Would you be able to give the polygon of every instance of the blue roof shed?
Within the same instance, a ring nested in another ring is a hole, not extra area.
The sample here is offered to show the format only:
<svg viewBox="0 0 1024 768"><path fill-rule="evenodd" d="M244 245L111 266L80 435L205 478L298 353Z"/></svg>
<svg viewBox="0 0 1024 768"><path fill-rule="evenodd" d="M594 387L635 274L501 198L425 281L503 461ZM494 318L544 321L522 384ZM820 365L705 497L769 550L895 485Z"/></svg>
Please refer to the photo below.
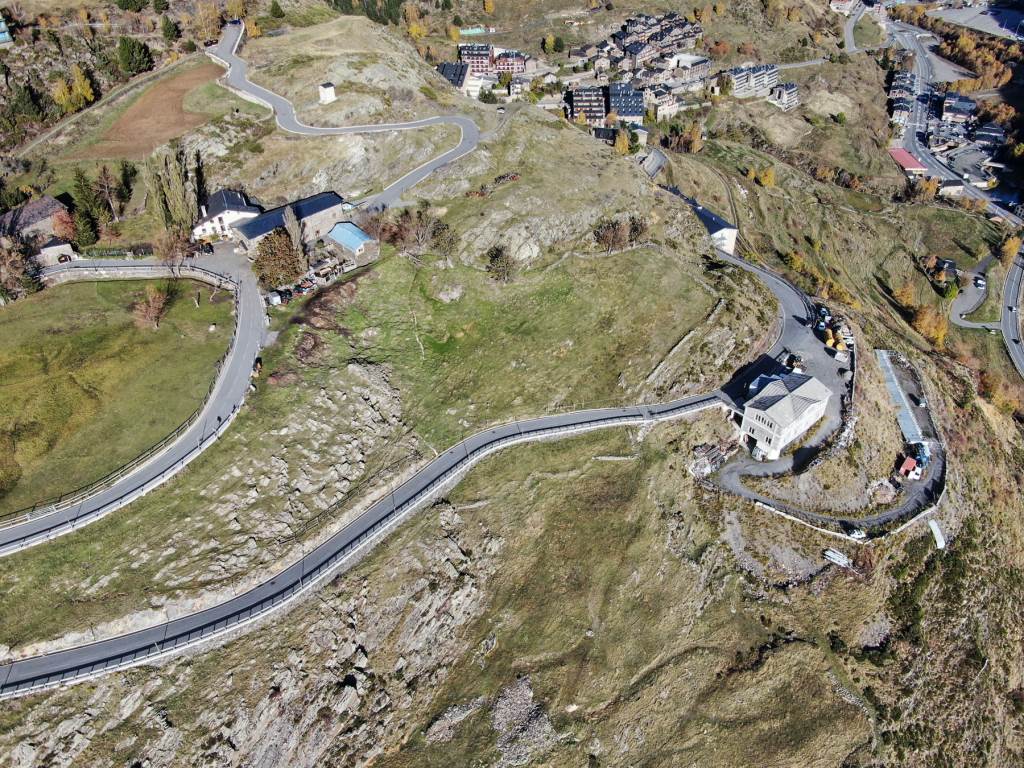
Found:
<svg viewBox="0 0 1024 768"><path fill-rule="evenodd" d="M350 252L357 254L361 252L366 245L374 242L374 238L362 230L357 226L351 222L339 222L328 232L328 237Z"/></svg>

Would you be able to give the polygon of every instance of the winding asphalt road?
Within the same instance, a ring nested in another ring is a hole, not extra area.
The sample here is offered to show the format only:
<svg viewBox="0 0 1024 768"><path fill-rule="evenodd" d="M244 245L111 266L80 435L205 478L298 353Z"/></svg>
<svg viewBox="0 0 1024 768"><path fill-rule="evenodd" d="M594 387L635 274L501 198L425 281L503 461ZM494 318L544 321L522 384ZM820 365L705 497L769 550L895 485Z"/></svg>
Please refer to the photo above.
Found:
<svg viewBox="0 0 1024 768"><path fill-rule="evenodd" d="M212 395L198 421L172 443L112 485L71 503L44 507L0 524L0 557L55 538L93 522L140 497L173 476L216 440L241 406L249 386L251 366L265 341L264 308L256 280L244 259L217 257L199 259L199 264L226 275L240 285L238 335ZM413 122L341 127L313 127L300 122L290 101L249 81L246 62L235 55L243 33L242 25L228 24L218 44L206 52L228 69L222 82L233 91L274 111L278 125L285 131L308 136L322 136L414 130L439 125L454 125L461 131L458 145L412 170L380 192L359 202L370 208L386 208L400 203L403 194L438 170L475 150L480 140L479 128L470 118L454 115L437 116ZM105 264L92 260L59 266L56 271L78 270L82 279L90 279L87 269ZM108 262L106 266L113 268L125 262Z"/></svg>
<svg viewBox="0 0 1024 768"><path fill-rule="evenodd" d="M221 40L207 51L208 55L228 70L221 81L224 85L244 98L270 108L275 114L277 123L282 130L304 136L329 136L414 130L440 125L454 125L460 129L460 141L454 148L427 161L392 184L380 193L364 201L369 207L389 207L398 203L403 193L425 179L439 169L473 152L480 142L480 131L475 122L467 117L456 115L442 115L411 122L332 127L310 126L300 121L291 102L281 96L249 81L247 63L236 54L243 35L243 26L239 24L225 25Z"/></svg>
<svg viewBox="0 0 1024 768"><path fill-rule="evenodd" d="M184 268L183 275L214 283L219 278L237 288L235 334L211 394L197 420L174 441L112 484L75 501L40 508L27 515L8 520L6 527L0 528L0 556L4 556L67 534L101 518L149 492L180 471L214 442L236 415L249 389L252 365L265 339L263 302L255 279L245 260L209 258L200 263L209 275ZM171 269L153 260L127 262L122 260L80 260L45 269L42 279L51 281L149 278L172 275Z"/></svg>
<svg viewBox="0 0 1024 768"><path fill-rule="evenodd" d="M897 42L904 48L914 53L914 70L919 80L918 93L902 142L903 147L918 159L927 169L929 175L945 180L959 180L957 174L937 159L920 139L927 127L928 112L933 93L934 67L930 60L930 53L921 41L922 36L930 36L928 31L904 23L894 22ZM1024 379L1024 347L1021 343L1019 312L1022 284L1024 280L1024 259L1019 251L1008 269L1003 285L1001 317L998 325L961 320L960 314L970 314L962 308L969 300L960 303L954 302L951 308L951 319L954 324L965 328L988 329L997 328L1002 335L1006 350L1019 375ZM987 213L999 217L1018 229L1024 224L1022 219L992 201L984 191L966 183L964 187L966 195L987 202Z"/></svg>
<svg viewBox="0 0 1024 768"><path fill-rule="evenodd" d="M0 699L84 680L118 669L149 662L234 631L295 600L334 574L341 565L350 565L417 510L458 481L475 464L496 451L515 444L561 437L606 428L657 423L736 403L728 388L656 405L640 405L582 411L513 422L479 432L440 454L406 481L390 489L355 520L286 569L248 591L211 608L132 633L43 655L19 659L0 667ZM765 357L778 356L784 348L801 349L810 342L808 353L818 366L827 355L811 330L812 305L804 294L780 276L721 251L720 258L761 278L778 300L781 320L780 335ZM232 78L234 88L252 88L269 104L280 98L239 78ZM237 35L229 47L232 58L237 44ZM227 56L222 39L218 58ZM686 199L699 213L704 210L693 201ZM452 158L432 165L436 170ZM352 132L345 129L325 129L331 132Z"/></svg>
<svg viewBox="0 0 1024 768"><path fill-rule="evenodd" d="M854 29L856 25L863 16L867 9L863 3L859 3L849 17L844 26L844 50L850 54L858 52L858 48L854 36Z"/></svg>

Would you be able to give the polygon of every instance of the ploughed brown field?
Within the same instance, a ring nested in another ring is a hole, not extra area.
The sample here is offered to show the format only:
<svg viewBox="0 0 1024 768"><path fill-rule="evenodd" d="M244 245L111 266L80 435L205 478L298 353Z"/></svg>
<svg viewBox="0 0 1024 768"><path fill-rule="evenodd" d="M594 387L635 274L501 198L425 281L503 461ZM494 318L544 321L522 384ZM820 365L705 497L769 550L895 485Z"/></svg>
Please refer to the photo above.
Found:
<svg viewBox="0 0 1024 768"><path fill-rule="evenodd" d="M204 62L198 66L161 80L150 86L111 124L96 142L82 148L73 154L73 159L90 159L113 158L141 159L147 156L157 147L206 122L210 116L185 110L184 100L187 93L221 75L224 71L213 62Z"/></svg>

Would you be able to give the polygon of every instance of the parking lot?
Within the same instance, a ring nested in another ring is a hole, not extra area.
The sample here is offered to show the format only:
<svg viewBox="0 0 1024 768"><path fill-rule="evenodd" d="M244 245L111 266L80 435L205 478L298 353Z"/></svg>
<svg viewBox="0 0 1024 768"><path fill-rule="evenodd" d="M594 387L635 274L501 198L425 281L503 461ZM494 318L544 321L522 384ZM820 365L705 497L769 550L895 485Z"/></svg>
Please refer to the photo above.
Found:
<svg viewBox="0 0 1024 768"><path fill-rule="evenodd" d="M939 9L928 14L948 22L971 28L986 33L1010 39L1018 39L1018 27L1024 32L1024 26L1020 26L1024 18L1024 12L1014 9L983 6L977 6L968 8L952 9Z"/></svg>

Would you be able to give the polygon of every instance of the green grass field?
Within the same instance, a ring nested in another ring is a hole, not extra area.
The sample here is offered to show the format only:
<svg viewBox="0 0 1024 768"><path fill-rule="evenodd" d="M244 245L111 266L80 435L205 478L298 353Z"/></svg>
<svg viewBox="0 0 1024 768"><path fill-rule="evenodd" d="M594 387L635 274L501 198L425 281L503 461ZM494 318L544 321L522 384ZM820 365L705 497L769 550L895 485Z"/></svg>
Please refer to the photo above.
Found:
<svg viewBox="0 0 1024 768"><path fill-rule="evenodd" d="M76 283L49 289L0 310L0 514L91 483L147 449L178 426L201 403L214 376L214 364L224 352L232 329L232 303L227 295L210 304L208 287L187 281L157 330L136 327L129 306L142 294L144 282ZM203 295L197 309L191 299L197 290Z"/></svg>
<svg viewBox="0 0 1024 768"><path fill-rule="evenodd" d="M392 366L407 389L406 406L423 435L442 446L458 440L465 429L516 416L537 415L554 408L617 403L625 396L622 384L635 387L682 335L708 313L714 303L670 257L652 250L639 250L603 259L569 261L557 269L527 273L510 285L498 285L478 269L414 269L407 260L395 258L380 266L344 319L356 339L368 339L368 344L356 344L357 353ZM441 285L463 286L462 299L447 305L435 297Z"/></svg>
<svg viewBox="0 0 1024 768"><path fill-rule="evenodd" d="M877 46L881 44L885 37L884 31L875 20L865 15L856 23L853 33L855 43L860 48L864 48Z"/></svg>

